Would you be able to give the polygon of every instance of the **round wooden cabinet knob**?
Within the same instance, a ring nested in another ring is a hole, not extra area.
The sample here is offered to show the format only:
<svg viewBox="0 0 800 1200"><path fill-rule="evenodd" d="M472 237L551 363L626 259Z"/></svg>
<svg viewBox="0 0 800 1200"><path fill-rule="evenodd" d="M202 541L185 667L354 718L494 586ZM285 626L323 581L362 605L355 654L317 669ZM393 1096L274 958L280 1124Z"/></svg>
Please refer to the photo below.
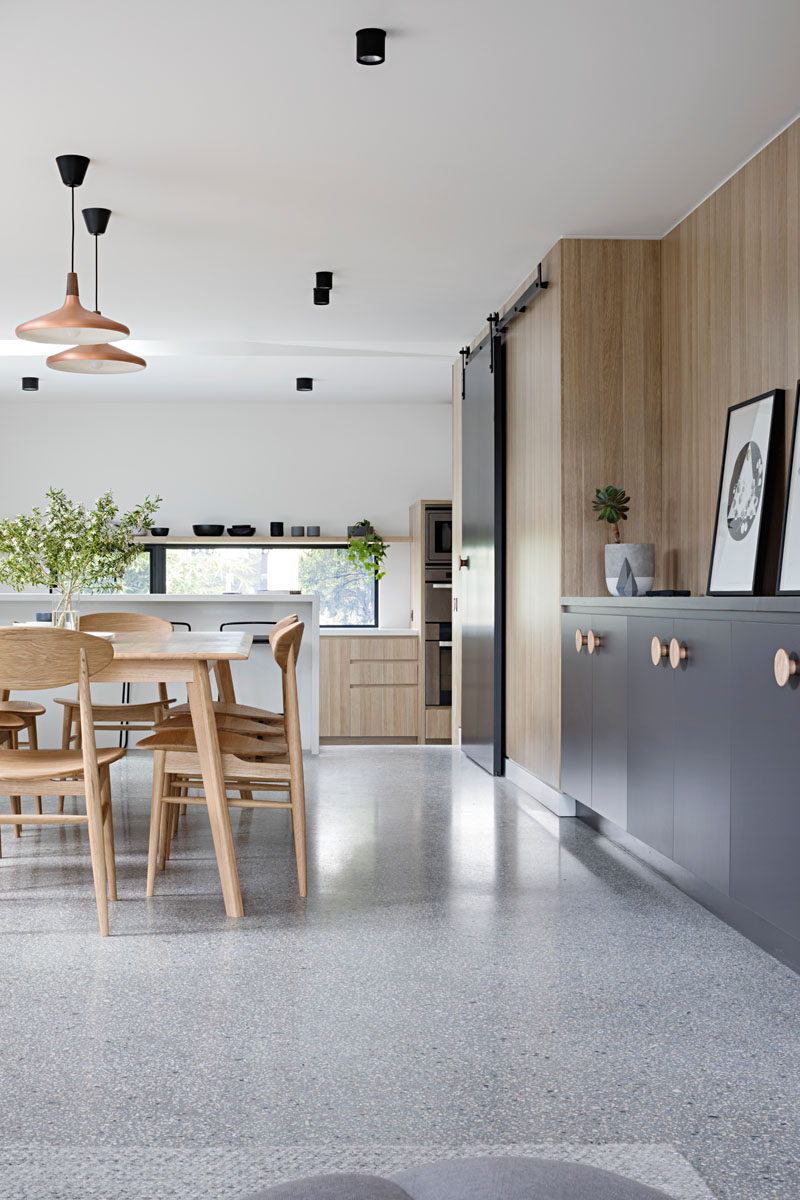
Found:
<svg viewBox="0 0 800 1200"><path fill-rule="evenodd" d="M576 651L580 654L582 651L583 647L587 646L588 642L588 635L583 633L579 627L575 634L575 641Z"/></svg>
<svg viewBox="0 0 800 1200"><path fill-rule="evenodd" d="M667 644L661 641L660 636L653 636L651 643L651 661L654 666L659 666L669 653L669 648Z"/></svg>
<svg viewBox="0 0 800 1200"><path fill-rule="evenodd" d="M587 639L588 651L590 655L596 653L602 645L602 640L601 636L590 629L588 632Z"/></svg>
<svg viewBox="0 0 800 1200"><path fill-rule="evenodd" d="M777 684L782 687L786 686L789 682L790 678L796 675L798 671L798 660L787 652L785 649L781 648L776 653L774 661L774 674Z"/></svg>
<svg viewBox="0 0 800 1200"><path fill-rule="evenodd" d="M673 669L677 669L683 661L687 660L688 656L688 648L680 643L676 637L673 637L669 644L669 656L670 664Z"/></svg>

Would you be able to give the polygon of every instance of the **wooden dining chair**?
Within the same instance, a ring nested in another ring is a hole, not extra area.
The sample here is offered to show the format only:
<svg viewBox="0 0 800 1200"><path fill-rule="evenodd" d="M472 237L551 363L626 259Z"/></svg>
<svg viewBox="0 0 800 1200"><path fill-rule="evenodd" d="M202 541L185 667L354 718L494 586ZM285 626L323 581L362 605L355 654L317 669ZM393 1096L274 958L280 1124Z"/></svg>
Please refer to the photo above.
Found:
<svg viewBox="0 0 800 1200"><path fill-rule="evenodd" d="M123 702L119 704L94 704L93 709L96 732L150 732L162 720L169 705L174 702L168 698L166 684L159 683L157 699L136 703ZM166 636L172 632L172 623L156 616L127 612L108 612L91 614L81 617L80 627L83 632L144 633ZM80 745L79 699L56 698L55 702L63 706L62 749L69 749L73 743Z"/></svg>
<svg viewBox="0 0 800 1200"><path fill-rule="evenodd" d="M238 704L235 699L235 694L229 662L221 661L216 664L214 670L221 698L213 704L215 716L241 719L245 721L254 721L282 729L284 720L283 713L275 712L254 706ZM298 614L289 614L275 623L270 630L267 639L270 645L283 629L299 621ZM169 708L169 716L188 716L190 712L188 703Z"/></svg>
<svg viewBox="0 0 800 1200"><path fill-rule="evenodd" d="M8 743L13 750L26 746L30 749L38 749L38 739L37 718L46 712L45 706L37 702L10 698L10 689L0 689L0 718L6 715L12 715L20 719L20 725L15 728L7 728L10 735ZM42 796L34 796L37 814L42 812ZM25 737L25 742L19 742L21 732Z"/></svg>
<svg viewBox="0 0 800 1200"><path fill-rule="evenodd" d="M289 810L291 816L300 896L307 894L304 777L296 673L296 665L304 628L303 622L296 620L271 633L273 656L282 673L284 708L283 741L271 736L265 728L260 734L232 732L218 725L225 715L217 713L218 735L229 808L272 808ZM157 864L162 870L167 860L173 827L169 812L173 806L206 804L204 795L185 794L188 788L202 791L202 780L194 730L178 717L169 716L154 733L139 744L154 751L154 766L147 882L147 896L153 896ZM253 798L252 792L289 792L289 800Z"/></svg>
<svg viewBox="0 0 800 1200"><path fill-rule="evenodd" d="M113 648L108 642L84 633L46 627L42 629L22 628L0 628L0 688L34 691L78 683L81 749L71 750L0 749L0 795L10 796L12 813L0 813L0 826L87 824L100 933L108 936L108 898L117 899L109 765L125 755L123 748L96 749L89 683L90 677L105 668L113 657ZM20 813L18 796L34 792L45 795L85 797L84 813Z"/></svg>

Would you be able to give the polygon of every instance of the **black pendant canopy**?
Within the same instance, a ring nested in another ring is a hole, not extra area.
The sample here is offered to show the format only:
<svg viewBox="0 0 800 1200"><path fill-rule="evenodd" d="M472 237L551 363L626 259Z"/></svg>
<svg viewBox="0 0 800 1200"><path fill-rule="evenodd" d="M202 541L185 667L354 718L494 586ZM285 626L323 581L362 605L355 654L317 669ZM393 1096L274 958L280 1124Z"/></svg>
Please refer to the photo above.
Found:
<svg viewBox="0 0 800 1200"><path fill-rule="evenodd" d="M22 391L38 391L39 383L38 377L22 377Z"/></svg>
<svg viewBox="0 0 800 1200"><path fill-rule="evenodd" d="M364 28L357 31L356 36L356 59L359 64L368 66L384 64L385 60L385 49L386 31L378 28Z"/></svg>
<svg viewBox="0 0 800 1200"><path fill-rule="evenodd" d="M297 377L296 382L297 392L311 392L313 389L313 377Z"/></svg>

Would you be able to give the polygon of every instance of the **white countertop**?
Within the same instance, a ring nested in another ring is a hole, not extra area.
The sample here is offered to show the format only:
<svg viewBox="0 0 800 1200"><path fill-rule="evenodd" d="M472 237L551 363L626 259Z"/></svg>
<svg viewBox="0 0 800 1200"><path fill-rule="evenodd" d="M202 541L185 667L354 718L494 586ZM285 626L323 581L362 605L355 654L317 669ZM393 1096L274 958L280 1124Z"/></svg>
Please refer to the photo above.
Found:
<svg viewBox="0 0 800 1200"><path fill-rule="evenodd" d="M320 637L348 637L352 636L361 637L419 637L419 631L414 629L399 629L368 627L324 627L320 628Z"/></svg>
<svg viewBox="0 0 800 1200"><path fill-rule="evenodd" d="M253 594L230 593L197 595L134 593L114 593L110 594L90 593L83 593L76 597L76 606L79 610L86 604L106 603L127 604L138 602L171 603L200 603L207 604L228 603L313 602L316 598L316 594L302 594L272 591ZM41 603L43 611L51 602L50 593L23 593L9 592L0 594L0 601L15 602L23 601Z"/></svg>

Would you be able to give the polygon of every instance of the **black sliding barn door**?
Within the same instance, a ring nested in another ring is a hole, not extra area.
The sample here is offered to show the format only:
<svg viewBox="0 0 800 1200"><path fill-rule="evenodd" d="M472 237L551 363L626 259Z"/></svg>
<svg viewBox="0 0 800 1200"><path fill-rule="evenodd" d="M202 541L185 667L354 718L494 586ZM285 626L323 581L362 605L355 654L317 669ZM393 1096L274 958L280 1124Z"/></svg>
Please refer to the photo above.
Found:
<svg viewBox="0 0 800 1200"><path fill-rule="evenodd" d="M462 560L466 560L461 569L462 639L462 749L473 760L493 775L503 774L504 751L504 566L505 492L505 389L503 345L499 336L468 358L464 374L464 395L462 413Z"/></svg>

